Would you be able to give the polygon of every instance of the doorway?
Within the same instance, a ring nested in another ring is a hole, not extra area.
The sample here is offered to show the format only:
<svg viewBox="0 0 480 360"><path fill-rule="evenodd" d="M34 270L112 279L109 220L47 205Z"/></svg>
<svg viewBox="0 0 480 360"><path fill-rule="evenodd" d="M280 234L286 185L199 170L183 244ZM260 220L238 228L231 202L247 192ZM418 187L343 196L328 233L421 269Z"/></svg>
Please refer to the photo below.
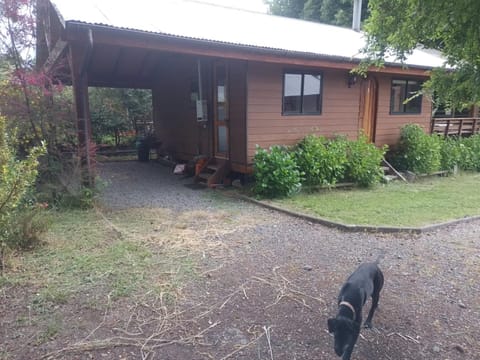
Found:
<svg viewBox="0 0 480 360"><path fill-rule="evenodd" d="M361 100L362 107L361 116L361 123L360 125L363 132L367 137L368 141L373 143L375 139L376 120L377 114L378 90L378 83L376 79L372 77L369 77L362 82L362 86L361 91L362 91Z"/></svg>
<svg viewBox="0 0 480 360"><path fill-rule="evenodd" d="M214 95L213 99L214 117L214 156L218 158L225 159L229 159L229 128L228 124L229 118L229 101L228 96L229 92L228 85L228 67L225 61L216 61L214 65Z"/></svg>

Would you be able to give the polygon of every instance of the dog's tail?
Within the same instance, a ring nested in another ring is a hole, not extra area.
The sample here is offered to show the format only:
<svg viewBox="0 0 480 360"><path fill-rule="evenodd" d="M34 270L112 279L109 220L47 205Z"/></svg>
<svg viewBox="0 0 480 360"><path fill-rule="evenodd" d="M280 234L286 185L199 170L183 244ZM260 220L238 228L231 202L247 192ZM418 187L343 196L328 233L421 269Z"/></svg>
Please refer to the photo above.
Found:
<svg viewBox="0 0 480 360"><path fill-rule="evenodd" d="M374 263L377 265L379 265L380 261L383 260L384 257L386 253L386 250L382 250L378 256L377 257L377 258Z"/></svg>

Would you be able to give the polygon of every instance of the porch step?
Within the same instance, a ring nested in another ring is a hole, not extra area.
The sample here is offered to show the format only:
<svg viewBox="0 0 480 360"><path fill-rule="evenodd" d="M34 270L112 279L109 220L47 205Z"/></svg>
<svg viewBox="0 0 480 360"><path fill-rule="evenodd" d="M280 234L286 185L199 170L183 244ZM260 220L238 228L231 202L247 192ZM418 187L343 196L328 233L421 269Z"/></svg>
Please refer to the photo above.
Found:
<svg viewBox="0 0 480 360"><path fill-rule="evenodd" d="M210 187L215 187L223 184L225 178L228 174L230 170L228 161L222 159L210 158L207 162L201 169L199 173L195 177L195 182Z"/></svg>
<svg viewBox="0 0 480 360"><path fill-rule="evenodd" d="M385 159L382 160L382 165L381 167L384 173L383 178L384 183L388 183L392 181L397 179L401 179L403 181L407 182L407 181L403 175L399 172Z"/></svg>

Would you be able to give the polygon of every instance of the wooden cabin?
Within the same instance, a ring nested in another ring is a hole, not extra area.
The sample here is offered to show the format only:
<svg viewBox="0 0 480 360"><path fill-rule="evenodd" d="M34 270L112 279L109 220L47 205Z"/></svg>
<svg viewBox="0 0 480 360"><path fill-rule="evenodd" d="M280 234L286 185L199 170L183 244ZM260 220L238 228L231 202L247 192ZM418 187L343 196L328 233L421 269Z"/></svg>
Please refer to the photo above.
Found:
<svg viewBox="0 0 480 360"><path fill-rule="evenodd" d="M80 145L87 146L90 136L90 122L88 104L88 86L152 89L155 136L161 144L161 151L179 161L187 161L200 156L207 157L217 173L229 171L247 173L251 171L256 145L266 148L275 144L293 145L309 133L330 137L339 134L355 139L361 130L377 145L396 145L403 124L417 123L429 132L432 107L429 99L420 96L409 102L403 102L419 89L433 67L442 66L444 61L437 53L418 49L402 64L387 58L383 68L370 68L365 79L350 73L362 59L361 49L365 43L364 34L355 30L207 4L190 0L135 1L93 0L84 1L58 0L38 0L38 30L37 64L74 86ZM213 176L207 180L211 184L218 180Z"/></svg>

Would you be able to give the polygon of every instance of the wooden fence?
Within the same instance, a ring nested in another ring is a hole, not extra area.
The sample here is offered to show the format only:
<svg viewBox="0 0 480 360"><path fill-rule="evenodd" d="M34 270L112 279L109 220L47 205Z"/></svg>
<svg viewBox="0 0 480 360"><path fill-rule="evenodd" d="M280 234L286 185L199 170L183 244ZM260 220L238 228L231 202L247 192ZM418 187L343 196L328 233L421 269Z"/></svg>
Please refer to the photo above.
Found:
<svg viewBox="0 0 480 360"><path fill-rule="evenodd" d="M471 117L467 118L432 118L430 131L433 135L433 133L440 134L446 136L469 136L475 134L480 133L480 118L476 117Z"/></svg>

